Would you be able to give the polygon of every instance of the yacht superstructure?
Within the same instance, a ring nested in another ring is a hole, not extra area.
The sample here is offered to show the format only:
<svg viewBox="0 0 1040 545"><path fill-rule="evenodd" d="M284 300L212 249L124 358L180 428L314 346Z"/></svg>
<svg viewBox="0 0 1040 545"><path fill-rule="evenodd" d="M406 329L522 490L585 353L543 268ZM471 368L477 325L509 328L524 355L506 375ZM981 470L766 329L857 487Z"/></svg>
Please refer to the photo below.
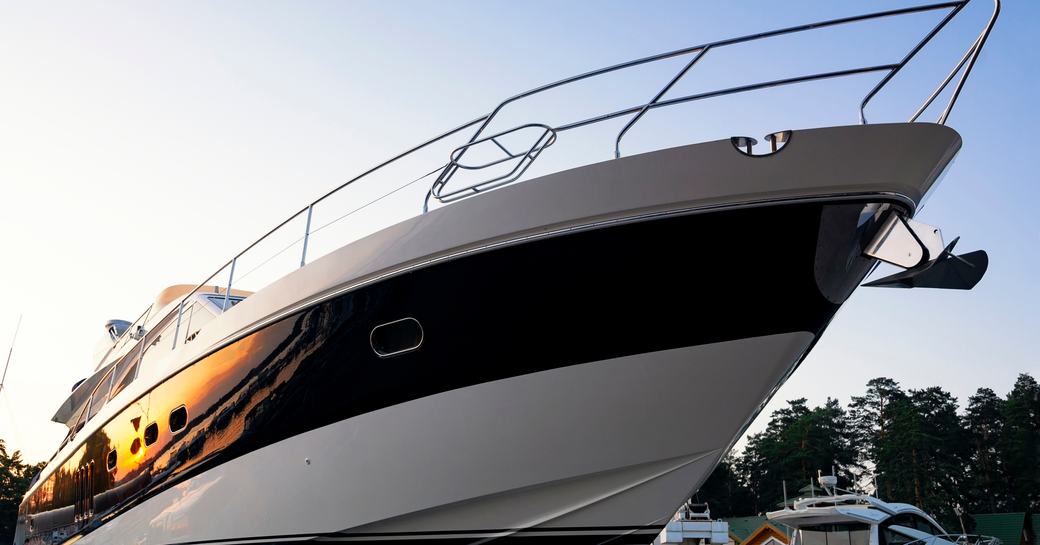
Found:
<svg viewBox="0 0 1040 545"><path fill-rule="evenodd" d="M69 426L69 436L32 486L20 509L16 543L280 543L306 541L477 543L486 541L650 543L817 341L838 309L880 260L907 269L889 283L970 289L985 271L985 254L954 255L937 230L912 218L960 148L961 137L943 124L997 16L997 3L988 24L922 111L961 73L938 123L865 124L780 131L769 135L770 151L756 154L753 138L737 137L620 156L621 142L628 129L651 110L725 94L864 73L885 73L859 109L969 2L954 1L823 22L678 50L587 73L520 94L483 116L391 159L300 210L197 286L170 287L136 322L110 321L94 374L76 388L54 417ZM900 63L823 73L674 99L664 95L708 52L728 45L854 22L928 11L944 13L943 18ZM496 132L490 123L504 107L533 94L622 69L685 55L690 61L650 102L560 126L533 122ZM428 189L409 216L320 253L318 233L350 214L317 220L345 187L439 145L449 146L433 169L373 201L422 181ZM535 159L558 150L570 129L628 116L609 160L526 178ZM294 270L251 292L241 291L250 252L300 226L276 257L289 256ZM661 441L659 431L721 406L693 432Z"/></svg>

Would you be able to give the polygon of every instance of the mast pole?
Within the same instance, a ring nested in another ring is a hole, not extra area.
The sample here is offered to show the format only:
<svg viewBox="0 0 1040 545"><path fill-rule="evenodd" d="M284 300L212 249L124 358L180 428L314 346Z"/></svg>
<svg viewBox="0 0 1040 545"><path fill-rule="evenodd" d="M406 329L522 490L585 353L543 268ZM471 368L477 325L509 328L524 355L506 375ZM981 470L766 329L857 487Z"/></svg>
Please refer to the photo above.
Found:
<svg viewBox="0 0 1040 545"><path fill-rule="evenodd" d="M22 315L20 314L17 322L16 327L9 350L2 376L0 376L0 393L2 391L13 352L13 348L20 328L20 324L22 320Z"/></svg>

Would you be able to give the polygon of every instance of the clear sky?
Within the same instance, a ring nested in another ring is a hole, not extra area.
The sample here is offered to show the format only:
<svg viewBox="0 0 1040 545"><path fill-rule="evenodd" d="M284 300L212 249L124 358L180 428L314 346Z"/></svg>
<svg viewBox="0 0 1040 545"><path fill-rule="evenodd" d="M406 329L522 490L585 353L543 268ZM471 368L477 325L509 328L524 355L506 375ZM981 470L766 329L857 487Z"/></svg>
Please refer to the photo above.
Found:
<svg viewBox="0 0 1040 545"><path fill-rule="evenodd" d="M739 34L907 4L903 2L826 2L811 2L375 2L239 2L47 4L0 2L0 324L0 346L5 352L20 313L25 315L0 403L0 437L33 461L50 457L66 429L48 420L75 381L90 374L93 349L107 318L135 318L166 284L199 282L239 249L321 193L411 144L487 112L500 100L519 90L607 64ZM1036 35L1040 3L1010 0L949 123L964 136L964 148L948 176L918 217L962 238L960 250L987 249L992 259L989 274L974 292L860 289L839 314L823 340L766 411L795 396L819 403L830 395L846 402L873 376L890 376L909 388L940 384L963 400L981 385L1005 393L1020 371L1040 375L1037 268L1040 224L1036 210L1040 189L1032 159L1040 121L1036 107L1040 69ZM626 154L662 145L816 125L855 123L859 99L877 78L871 76L761 93L650 114L626 139ZM935 15L794 39L714 53L674 91L678 94L820 70L896 61ZM987 0L974 0L947 35L870 108L871 121L904 120L974 37L988 13ZM647 100L678 66L674 62L551 102L509 112L512 122L555 122ZM609 139L573 138L571 151L583 160L606 160L613 153ZM560 163L562 145L539 162L543 169ZM419 193L402 194L408 213L418 212ZM391 217L376 209L366 221L374 225Z"/></svg>

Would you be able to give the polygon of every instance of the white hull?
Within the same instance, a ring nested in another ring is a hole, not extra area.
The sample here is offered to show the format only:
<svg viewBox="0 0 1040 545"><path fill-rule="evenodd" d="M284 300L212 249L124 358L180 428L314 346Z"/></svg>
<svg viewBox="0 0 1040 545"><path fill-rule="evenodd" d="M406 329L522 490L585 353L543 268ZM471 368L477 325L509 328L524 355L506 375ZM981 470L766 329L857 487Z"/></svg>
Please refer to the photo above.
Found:
<svg viewBox="0 0 1040 545"><path fill-rule="evenodd" d="M247 538L282 541L330 534L366 540L383 533L388 538L459 537L487 538L524 531L527 536L602 534L604 527L658 528L703 481L733 440L733 430L743 428L814 340L810 333L789 333L650 353L556 369L454 390L382 409L298 435L228 462L168 489L84 536L81 544L230 542ZM641 531L652 540L655 529Z"/></svg>

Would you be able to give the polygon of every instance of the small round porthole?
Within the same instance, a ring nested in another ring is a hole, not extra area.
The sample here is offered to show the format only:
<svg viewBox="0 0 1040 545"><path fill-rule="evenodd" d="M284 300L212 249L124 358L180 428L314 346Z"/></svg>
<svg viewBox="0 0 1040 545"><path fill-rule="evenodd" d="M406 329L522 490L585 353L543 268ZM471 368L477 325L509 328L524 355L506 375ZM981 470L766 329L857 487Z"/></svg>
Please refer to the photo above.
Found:
<svg viewBox="0 0 1040 545"><path fill-rule="evenodd" d="M106 461L106 466L107 470L111 472L116 469L117 463L117 451L113 449L113 450L108 453Z"/></svg>
<svg viewBox="0 0 1040 545"><path fill-rule="evenodd" d="M370 344L375 353L381 357L389 357L418 349L423 341L424 333L420 323L414 318L408 317L376 326L370 334Z"/></svg>

